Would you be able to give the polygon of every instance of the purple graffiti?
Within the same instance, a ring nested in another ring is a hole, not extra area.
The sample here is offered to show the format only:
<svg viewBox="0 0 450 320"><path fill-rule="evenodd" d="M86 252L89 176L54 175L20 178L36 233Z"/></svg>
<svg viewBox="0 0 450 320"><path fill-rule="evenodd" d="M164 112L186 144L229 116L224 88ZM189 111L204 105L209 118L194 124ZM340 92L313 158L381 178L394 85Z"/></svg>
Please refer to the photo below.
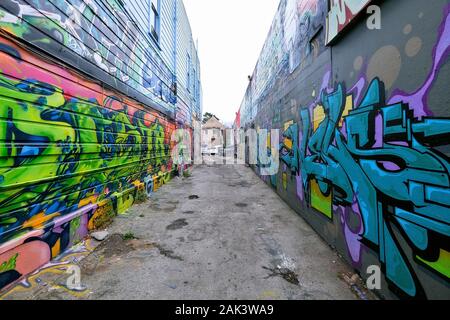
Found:
<svg viewBox="0 0 450 320"><path fill-rule="evenodd" d="M359 80L357 81L353 87L348 90L347 94L352 94L353 96L354 101L354 105L360 105L364 93L364 89L366 85L366 81L364 76L361 76Z"/></svg>
<svg viewBox="0 0 450 320"><path fill-rule="evenodd" d="M345 239L348 252L353 263L353 267L359 268L361 261L362 245L361 241L362 237L361 236L364 231L362 218L356 195L355 195L353 203L351 207L341 206L333 206L335 212L340 214L340 220L343 232ZM349 222L351 216L358 219L358 226L351 226Z"/></svg>

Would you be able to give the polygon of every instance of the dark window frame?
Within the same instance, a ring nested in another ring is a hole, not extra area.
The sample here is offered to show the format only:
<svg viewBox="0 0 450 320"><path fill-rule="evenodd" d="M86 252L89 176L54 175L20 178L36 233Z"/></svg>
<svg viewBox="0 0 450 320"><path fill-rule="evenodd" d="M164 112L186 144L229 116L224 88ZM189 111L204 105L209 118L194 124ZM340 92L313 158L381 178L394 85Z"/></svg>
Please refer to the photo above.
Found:
<svg viewBox="0 0 450 320"><path fill-rule="evenodd" d="M189 53L187 55L187 91L190 92L191 92L191 74L191 57Z"/></svg>
<svg viewBox="0 0 450 320"><path fill-rule="evenodd" d="M149 33L150 37L154 40L157 45L159 45L160 41L160 21L161 17L160 14L160 0L148 0L149 8ZM156 1L156 3L157 1L156 8L154 2Z"/></svg>

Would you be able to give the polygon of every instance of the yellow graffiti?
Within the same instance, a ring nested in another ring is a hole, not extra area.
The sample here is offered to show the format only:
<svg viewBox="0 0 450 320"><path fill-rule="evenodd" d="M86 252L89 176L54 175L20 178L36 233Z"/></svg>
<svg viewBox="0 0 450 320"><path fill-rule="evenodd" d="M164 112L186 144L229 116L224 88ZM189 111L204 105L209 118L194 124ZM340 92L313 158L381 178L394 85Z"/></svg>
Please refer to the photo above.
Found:
<svg viewBox="0 0 450 320"><path fill-rule="evenodd" d="M325 115L323 106L319 105L318 105L314 108L313 115L313 128L314 132L318 129L321 123L325 118Z"/></svg>
<svg viewBox="0 0 450 320"><path fill-rule="evenodd" d="M348 115L353 108L354 107L353 102L353 97L354 96L350 95L346 97L346 100L344 110L342 116L339 121L339 127L342 127L344 123L346 115L347 117Z"/></svg>
<svg viewBox="0 0 450 320"><path fill-rule="evenodd" d="M60 213L55 213L50 215L46 215L44 214L46 213L42 212L38 214L25 221L23 225L23 228L43 229L45 226L46 222L51 220L55 217L60 215Z"/></svg>
<svg viewBox="0 0 450 320"><path fill-rule="evenodd" d="M290 150L292 150L293 146L293 141L290 139L285 137L284 140L284 145ZM284 131L287 131L290 126L294 124L294 121L289 121L284 124ZM270 147L270 144L269 145Z"/></svg>
<svg viewBox="0 0 450 320"><path fill-rule="evenodd" d="M58 239L55 244L52 248L51 250L52 254L52 256L53 258L58 256L60 254L61 250L61 244L60 239Z"/></svg>
<svg viewBox="0 0 450 320"><path fill-rule="evenodd" d="M94 195L87 198L83 199L79 202L78 208L82 208L90 204L96 204L97 202L98 196L96 195Z"/></svg>

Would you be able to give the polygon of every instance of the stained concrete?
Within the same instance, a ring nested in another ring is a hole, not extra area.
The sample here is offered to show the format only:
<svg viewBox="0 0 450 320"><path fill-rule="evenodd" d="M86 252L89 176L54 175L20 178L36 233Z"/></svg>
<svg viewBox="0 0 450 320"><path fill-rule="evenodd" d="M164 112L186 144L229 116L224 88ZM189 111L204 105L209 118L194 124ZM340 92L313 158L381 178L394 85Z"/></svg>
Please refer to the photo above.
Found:
<svg viewBox="0 0 450 320"><path fill-rule="evenodd" d="M76 293L62 286L68 276L64 273L46 280L45 284L35 291L17 290L7 298L38 299L358 299L357 295L343 279L345 274L351 275L352 271L303 219L292 210L265 184L248 167L235 165L228 166L204 165L195 167L190 178L176 178L155 193L148 202L134 206L124 215L118 216L108 230L110 236L79 264L81 268L81 280L84 290Z"/></svg>

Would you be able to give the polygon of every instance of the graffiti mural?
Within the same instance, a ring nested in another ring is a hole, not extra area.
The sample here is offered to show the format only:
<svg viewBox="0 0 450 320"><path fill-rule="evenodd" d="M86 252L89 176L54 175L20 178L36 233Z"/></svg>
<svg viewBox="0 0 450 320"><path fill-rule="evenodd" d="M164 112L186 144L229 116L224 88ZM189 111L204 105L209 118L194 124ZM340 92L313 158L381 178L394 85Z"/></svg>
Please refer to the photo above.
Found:
<svg viewBox="0 0 450 320"><path fill-rule="evenodd" d="M173 145L169 140L176 125L163 116L115 92L110 91L63 68L45 61L29 53L3 37L0 41L0 137L0 288L35 270L84 238L88 231L111 219L114 215L123 213L136 201L140 192L152 193L169 180L173 174L170 152Z"/></svg>
<svg viewBox="0 0 450 320"><path fill-rule="evenodd" d="M436 0L432 10L426 11L420 0L383 1L383 27L398 35L394 38L368 37L364 20L353 24L355 31L331 42L335 49L321 48L322 56L315 60L307 61L305 66L290 74L279 73L271 80L262 94L255 93L253 82L249 85L240 112L242 127L249 127L248 122L258 128L280 128L279 160L281 164L277 175L260 177L270 185L330 243L340 251L363 278L367 278L366 268L373 265L380 266L384 276L380 295L391 298L422 299L448 298L450 294L450 140L450 115L448 111L448 73L450 49L450 7L446 1ZM333 38L371 1L332 1L328 19L328 33L335 31ZM259 163L255 168L256 173L261 174ZM421 30L424 25L428 26L428 33ZM352 46L352 40L361 44ZM334 24L329 23L334 14Z"/></svg>
<svg viewBox="0 0 450 320"><path fill-rule="evenodd" d="M114 0L110 1L80 0L50 2L37 0L30 1L20 0L4 0L0 5L0 29L48 51L53 52L64 52L58 58L65 57L70 60L79 61L72 55L79 56L121 82L152 98L172 110L176 102L175 87L173 83L174 76L168 67L157 54L150 44L150 40L146 38L134 21L130 19L121 1ZM88 65L85 70L90 70ZM59 50L60 46L65 49Z"/></svg>
<svg viewBox="0 0 450 320"><path fill-rule="evenodd" d="M450 195L450 163L446 157L435 151L433 147L448 144L450 136L450 119L439 119L428 117L421 120L416 119L407 104L399 103L387 106L383 100L384 92L382 84L378 79L373 79L360 105L353 106L352 97L346 95L342 84L331 94L323 94L321 104L314 108L301 110L302 139L297 150L298 162L295 156L283 158L283 162L290 163L291 170L300 170L305 198L309 205L331 219L334 211L341 212L352 210L359 218L361 225L356 227L359 240L370 247L377 246L380 259L385 265L387 279L411 297L423 294L418 280L392 230L394 224L405 235L414 251L414 258L442 276L448 278L448 261L450 229L450 205L447 200ZM298 125L289 127L286 136L297 135Z"/></svg>
<svg viewBox="0 0 450 320"><path fill-rule="evenodd" d="M358 264L363 246L376 249L385 268L387 278L402 292L414 297L423 297L424 293L411 265L412 261L419 262L445 279L449 279L450 227L450 163L448 158L432 147L448 145L450 140L450 119L427 117L417 118L408 104L399 102L388 106L384 100L384 86L378 79L373 79L360 105L354 105L353 95L347 95L343 85L339 85L332 93L322 92L321 103L300 111L301 123L287 123L280 146L280 160L301 183L297 190L299 199L331 220L335 213L342 214L342 220L349 252L354 262ZM412 260L407 258L392 230L394 226L400 230L413 250ZM355 215L357 222L351 228L348 224L348 215ZM287 175L283 170L282 181L286 189Z"/></svg>

